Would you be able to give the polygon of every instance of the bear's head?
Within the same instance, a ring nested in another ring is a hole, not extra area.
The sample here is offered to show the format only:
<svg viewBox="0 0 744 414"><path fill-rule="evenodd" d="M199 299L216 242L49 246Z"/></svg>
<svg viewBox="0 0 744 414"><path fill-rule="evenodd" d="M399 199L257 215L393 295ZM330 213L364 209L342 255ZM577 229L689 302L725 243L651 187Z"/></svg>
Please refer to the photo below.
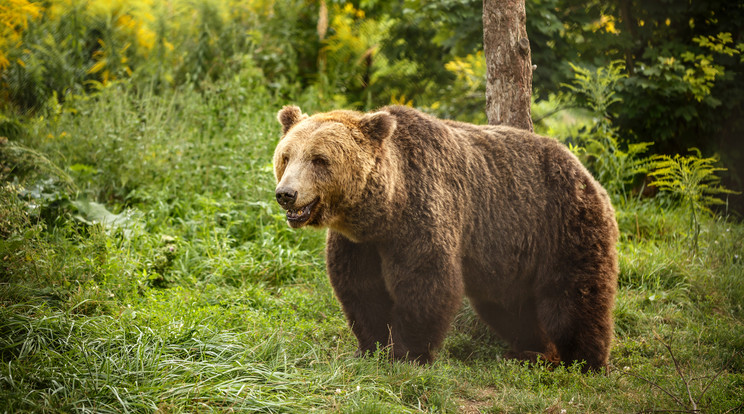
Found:
<svg viewBox="0 0 744 414"><path fill-rule="evenodd" d="M346 223L346 215L360 212L359 206L365 203L364 196L370 174L374 169L383 151L384 141L390 137L396 128L395 118L389 113L384 111L367 114L350 111L336 111L318 114L310 117L295 106L286 106L278 112L278 119L282 126L282 137L277 146L273 157L274 171L277 184L275 195L278 202L286 211L286 217L290 227L297 228L307 225L318 227L329 227L342 231Z"/></svg>

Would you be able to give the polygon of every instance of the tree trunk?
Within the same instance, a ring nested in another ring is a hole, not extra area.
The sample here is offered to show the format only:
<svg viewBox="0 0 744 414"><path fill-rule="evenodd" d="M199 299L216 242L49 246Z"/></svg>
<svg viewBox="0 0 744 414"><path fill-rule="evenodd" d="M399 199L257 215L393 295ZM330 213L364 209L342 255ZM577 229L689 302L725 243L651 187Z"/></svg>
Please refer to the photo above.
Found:
<svg viewBox="0 0 744 414"><path fill-rule="evenodd" d="M486 113L490 125L504 124L532 131L533 127L530 111L531 107L532 69L529 41L527 37L526 26L525 0L483 0L484 51L486 59L487 74L486 93Z"/></svg>

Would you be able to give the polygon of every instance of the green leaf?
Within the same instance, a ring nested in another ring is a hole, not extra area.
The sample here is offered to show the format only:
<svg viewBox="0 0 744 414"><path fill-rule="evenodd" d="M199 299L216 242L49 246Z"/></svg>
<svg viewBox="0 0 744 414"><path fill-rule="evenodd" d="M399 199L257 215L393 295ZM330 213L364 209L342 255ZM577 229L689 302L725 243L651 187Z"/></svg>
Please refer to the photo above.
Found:
<svg viewBox="0 0 744 414"><path fill-rule="evenodd" d="M77 220L89 225L100 224L105 228L112 229L122 229L128 235L133 224L130 215L126 212L118 214L113 214L103 205L96 202L85 200L76 200L69 203L78 210L79 214L75 216Z"/></svg>

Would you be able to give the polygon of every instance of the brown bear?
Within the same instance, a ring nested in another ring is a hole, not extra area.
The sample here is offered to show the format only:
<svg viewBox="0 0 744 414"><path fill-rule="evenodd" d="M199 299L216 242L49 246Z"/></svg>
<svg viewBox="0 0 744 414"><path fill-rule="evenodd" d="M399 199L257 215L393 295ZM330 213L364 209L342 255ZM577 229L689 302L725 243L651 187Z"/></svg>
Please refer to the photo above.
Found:
<svg viewBox="0 0 744 414"><path fill-rule="evenodd" d="M273 155L277 200L284 209L290 227L327 227L327 269L331 284L358 341L358 354L388 346L393 357L428 363L442 342L465 294L479 316L509 343L518 358L542 354L553 361L586 361L585 368L598 369L607 365L613 330L612 312L617 280L617 223L608 195L574 155L556 140L506 126L480 126L438 119L409 107L391 106L367 114L351 111L334 111L309 117L294 106L285 106L278 114L283 134Z"/></svg>

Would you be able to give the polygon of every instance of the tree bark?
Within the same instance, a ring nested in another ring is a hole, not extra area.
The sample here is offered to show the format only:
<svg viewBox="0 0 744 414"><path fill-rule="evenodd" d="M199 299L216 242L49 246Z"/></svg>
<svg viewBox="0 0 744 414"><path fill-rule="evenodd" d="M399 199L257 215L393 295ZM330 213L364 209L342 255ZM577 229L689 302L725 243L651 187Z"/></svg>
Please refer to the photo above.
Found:
<svg viewBox="0 0 744 414"><path fill-rule="evenodd" d="M483 0L484 51L486 59L487 74L486 93L486 112L489 124L494 125L502 124L532 131L533 127L530 111L531 107L532 69L530 47L526 31L526 23L525 0Z"/></svg>

